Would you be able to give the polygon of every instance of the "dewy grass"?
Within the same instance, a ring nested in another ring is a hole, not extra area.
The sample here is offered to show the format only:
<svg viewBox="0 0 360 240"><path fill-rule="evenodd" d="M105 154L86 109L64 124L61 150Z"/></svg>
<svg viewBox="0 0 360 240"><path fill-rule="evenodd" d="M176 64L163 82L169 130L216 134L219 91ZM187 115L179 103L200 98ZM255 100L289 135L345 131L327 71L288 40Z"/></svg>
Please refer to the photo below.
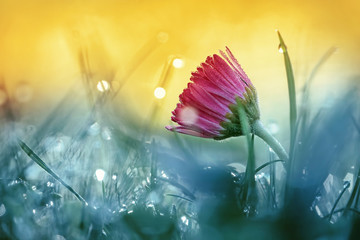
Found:
<svg viewBox="0 0 360 240"><path fill-rule="evenodd" d="M280 41L279 50L284 56L284 60L286 72L288 87L290 111L290 158L292 157L296 132L297 111L296 98L296 92L294 75L293 73L292 66L288 52L287 47L279 31L277 29L278 36Z"/></svg>
<svg viewBox="0 0 360 240"><path fill-rule="evenodd" d="M65 187L76 196L77 200L78 199L85 204L87 204L87 203L84 198L77 193L73 188L66 183L49 167L47 165L36 153L32 151L32 149L27 146L23 141L19 140L18 140L20 146L27 155L42 168L49 174L62 184Z"/></svg>
<svg viewBox="0 0 360 240"><path fill-rule="evenodd" d="M286 72L288 87L290 114L289 118L290 122L290 143L289 158L287 162L287 179L291 179L293 170L292 171L293 166L293 162L295 146L296 135L297 113L296 94L295 81L291 63L287 48L283 39L279 31L276 30L280 41L279 48L279 52L283 54ZM290 187L286 186L285 195L285 203L289 198L289 193L289 188Z"/></svg>
<svg viewBox="0 0 360 240"><path fill-rule="evenodd" d="M91 113L74 110L73 97L68 95L70 104L63 100L61 108L56 108L43 125L39 124L37 132L18 136L31 144L32 149L22 141L12 143L11 137L17 129L23 130L27 125L17 125L8 119L1 123L0 142L0 238L9 239L170 239L178 240L195 239L248 239L250 235L255 239L300 239L331 238L342 239L352 235L358 238L359 220L359 199L360 183L358 175L344 186L343 176L358 173L359 96L349 94L337 102L333 108L324 110L299 128L298 139L293 156L295 174L293 184L297 194L289 204L283 201L283 187L289 183L282 164L283 160L276 160L275 153L270 152L269 163L262 156L260 146L254 149L254 136L243 108L232 108L234 112L240 110L232 120L243 127L244 141L207 141L203 139L181 138L183 135L156 135L146 141L136 119L124 119L130 116L130 112L116 114L116 109L124 109L126 103L113 102L114 108L107 112L104 101L97 101L97 107L90 106ZM99 169L103 169L105 176L100 182L93 174ZM69 143L59 149L56 140L65 137ZM111 139L102 137L100 131L105 128L111 132ZM98 133L89 130L95 122L98 126ZM86 199L90 206L85 207L81 199ZM82 118L74 118L74 112L79 112ZM297 213L289 217L284 210ZM72 178L71 187L66 183L68 178ZM255 154L259 163L255 167ZM51 175L41 174L43 169ZM90 88L94 85L89 83L85 87ZM27 154L22 154L20 146ZM73 193L81 202L74 198Z"/></svg>

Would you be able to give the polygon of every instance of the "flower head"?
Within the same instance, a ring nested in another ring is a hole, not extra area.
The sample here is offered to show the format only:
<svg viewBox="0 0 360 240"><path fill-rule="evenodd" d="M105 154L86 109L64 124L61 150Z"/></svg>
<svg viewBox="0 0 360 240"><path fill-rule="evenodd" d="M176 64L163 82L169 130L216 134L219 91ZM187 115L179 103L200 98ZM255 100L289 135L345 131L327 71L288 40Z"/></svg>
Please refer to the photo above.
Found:
<svg viewBox="0 0 360 240"><path fill-rule="evenodd" d="M242 135L242 129L239 118L239 107L243 107L246 113L250 125L260 117L256 91L253 85L229 49L230 48L226 48L226 53L220 50L220 56L216 54L207 57L206 61L200 65L190 78L191 82L179 97L180 102L172 113L173 115L171 119L180 125L165 127L169 130L190 135L207 138L222 139L234 136Z"/></svg>

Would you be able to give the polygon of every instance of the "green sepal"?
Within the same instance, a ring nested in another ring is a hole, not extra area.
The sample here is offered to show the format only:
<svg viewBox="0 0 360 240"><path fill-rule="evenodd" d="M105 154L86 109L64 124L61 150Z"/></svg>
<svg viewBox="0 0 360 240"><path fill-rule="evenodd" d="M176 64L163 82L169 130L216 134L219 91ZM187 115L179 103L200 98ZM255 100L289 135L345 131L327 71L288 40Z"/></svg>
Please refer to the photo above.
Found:
<svg viewBox="0 0 360 240"><path fill-rule="evenodd" d="M252 123L259 119L260 115L257 98L257 94L255 88L252 86L247 86L244 91L243 97L235 97L236 104L230 104L228 107L231 112L227 113L225 116L227 120L220 123L224 130L220 130L221 136L214 137L215 140L221 140L230 137L239 136L244 135L240 121L239 115L239 111L240 107L244 111L249 124L252 125Z"/></svg>

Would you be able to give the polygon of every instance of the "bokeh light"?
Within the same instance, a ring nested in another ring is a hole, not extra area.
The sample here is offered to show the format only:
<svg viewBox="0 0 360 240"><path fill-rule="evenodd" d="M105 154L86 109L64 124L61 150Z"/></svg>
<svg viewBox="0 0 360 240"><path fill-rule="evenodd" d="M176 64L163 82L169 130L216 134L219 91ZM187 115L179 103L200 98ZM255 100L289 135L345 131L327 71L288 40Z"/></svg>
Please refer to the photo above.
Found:
<svg viewBox="0 0 360 240"><path fill-rule="evenodd" d="M97 180L101 182L102 181L104 180L105 175L105 171L102 169L97 169L95 172L95 176Z"/></svg>
<svg viewBox="0 0 360 240"><path fill-rule="evenodd" d="M165 89L161 87L157 87L154 91L154 96L158 99L162 99L164 98L166 94L166 90Z"/></svg>
<svg viewBox="0 0 360 240"><path fill-rule="evenodd" d="M98 91L103 92L108 91L110 89L110 85L107 81L103 80L102 80L98 82L97 87Z"/></svg>
<svg viewBox="0 0 360 240"><path fill-rule="evenodd" d="M173 65L173 67L178 68L183 68L184 66L184 62L183 60L179 58L175 58L172 63Z"/></svg>
<svg viewBox="0 0 360 240"><path fill-rule="evenodd" d="M185 107L183 108L182 108L180 113L179 114L180 121L190 125L195 124L198 118L198 113L196 109L192 107Z"/></svg>

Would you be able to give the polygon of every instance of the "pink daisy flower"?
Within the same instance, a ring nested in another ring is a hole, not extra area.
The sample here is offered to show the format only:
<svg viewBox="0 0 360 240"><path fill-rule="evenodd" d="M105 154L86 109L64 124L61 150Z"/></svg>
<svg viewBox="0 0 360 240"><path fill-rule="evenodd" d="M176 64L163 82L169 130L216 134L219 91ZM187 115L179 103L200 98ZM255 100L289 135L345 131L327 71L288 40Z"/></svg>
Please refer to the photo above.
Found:
<svg viewBox="0 0 360 240"><path fill-rule="evenodd" d="M230 50L226 46L226 53L220 50L220 56L216 54L207 57L206 61L200 65L192 75L190 79L192 81L179 97L180 102L172 113L172 121L178 123L178 126L165 126L169 130L190 135L207 138L222 139L234 136L242 135L242 130L239 119L238 110L240 105L244 107L250 125L260 118L256 91L253 85Z"/></svg>

